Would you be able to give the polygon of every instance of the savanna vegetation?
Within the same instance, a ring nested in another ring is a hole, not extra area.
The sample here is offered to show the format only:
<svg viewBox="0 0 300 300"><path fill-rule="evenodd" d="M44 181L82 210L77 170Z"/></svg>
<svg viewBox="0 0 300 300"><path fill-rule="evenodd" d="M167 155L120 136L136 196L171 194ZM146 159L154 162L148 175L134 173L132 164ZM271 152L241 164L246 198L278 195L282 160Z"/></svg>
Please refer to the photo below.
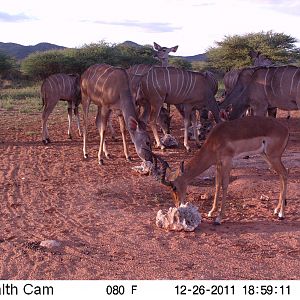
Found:
<svg viewBox="0 0 300 300"><path fill-rule="evenodd" d="M21 61L17 61L12 57L0 52L0 108L9 110L18 108L20 110L32 110L41 109L39 90L41 80L53 73L63 72L68 73L81 73L92 64L99 63L105 63L126 68L134 64L157 64L157 60L153 56L152 46L148 45L137 47L125 46L121 44L110 44L102 41L73 49L54 50L43 52L37 52L30 55ZM292 36L281 33L270 32L251 33L243 35L225 36L223 40L216 43L215 47L211 47L206 51L207 60L201 61L190 62L181 57L170 57L169 63L174 66L195 71L202 71L209 70L218 74L221 79L225 72L233 68L239 68L251 65L251 61L248 55L249 50L253 49L264 54L277 64L283 64L292 63L298 65L300 60L300 52L296 45L297 40ZM27 104L27 108L22 108L22 102ZM2 87L12 87L4 89Z"/></svg>

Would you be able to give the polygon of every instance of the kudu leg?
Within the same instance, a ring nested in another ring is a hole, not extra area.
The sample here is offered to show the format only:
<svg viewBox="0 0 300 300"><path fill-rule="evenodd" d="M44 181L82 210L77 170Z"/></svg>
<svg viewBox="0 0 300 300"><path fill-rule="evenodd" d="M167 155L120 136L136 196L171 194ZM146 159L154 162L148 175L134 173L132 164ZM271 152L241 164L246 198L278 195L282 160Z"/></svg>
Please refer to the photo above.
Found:
<svg viewBox="0 0 300 300"><path fill-rule="evenodd" d="M75 105L74 111L74 115L76 116L77 125L78 133L81 138L82 135L80 125L79 109L78 106Z"/></svg>
<svg viewBox="0 0 300 300"><path fill-rule="evenodd" d="M45 145L49 143L50 143L49 135L47 125L47 121L56 104L57 104L58 100L55 99L55 100L48 101L44 106L44 108L42 114L42 140Z"/></svg>
<svg viewBox="0 0 300 300"><path fill-rule="evenodd" d="M87 121L89 108L90 100L88 99L84 100L84 97L82 100L83 118L83 154L85 159L89 158L88 157L87 150L86 151L87 133Z"/></svg>
<svg viewBox="0 0 300 300"><path fill-rule="evenodd" d="M124 119L123 115L118 115L119 122L120 126L120 129L122 137L124 153L126 158L126 160L130 161L133 159L129 156L128 149L126 141L126 128Z"/></svg>
<svg viewBox="0 0 300 300"><path fill-rule="evenodd" d="M188 129L190 124L192 109L193 108L185 104L184 111L184 145L188 153L189 151L190 153L190 146L188 144ZM196 136L195 137L196 139Z"/></svg>
<svg viewBox="0 0 300 300"><path fill-rule="evenodd" d="M104 109L103 106L100 110L100 124L99 128L100 142L98 154L98 161L99 165L103 165L104 161L103 162L102 155L103 149L105 146L105 154L108 159L109 157L109 155L106 150L105 143L105 137L107 122L110 114L110 110Z"/></svg>
<svg viewBox="0 0 300 300"><path fill-rule="evenodd" d="M68 109L67 107L68 115L68 138L71 139L72 139L71 129L72 119L72 103L70 102L68 102Z"/></svg>
<svg viewBox="0 0 300 300"><path fill-rule="evenodd" d="M98 109L96 117L96 126L99 132L99 136L101 136L100 127L101 129L101 108L102 107L98 106ZM104 139L103 144L103 151L107 159L111 158L110 157L110 155L107 149L107 146L106 139ZM111 120L111 115L108 116L108 121ZM99 155L100 155L98 151L98 158L99 160ZM99 147L99 152L100 150L100 145Z"/></svg>
<svg viewBox="0 0 300 300"><path fill-rule="evenodd" d="M157 120L160 109L161 106L154 106L156 107L151 107L150 118L149 123L151 128L156 142L156 146L157 148L161 148L163 151L165 148L165 146L161 144L161 141L160 141L158 132L156 122L157 124Z"/></svg>

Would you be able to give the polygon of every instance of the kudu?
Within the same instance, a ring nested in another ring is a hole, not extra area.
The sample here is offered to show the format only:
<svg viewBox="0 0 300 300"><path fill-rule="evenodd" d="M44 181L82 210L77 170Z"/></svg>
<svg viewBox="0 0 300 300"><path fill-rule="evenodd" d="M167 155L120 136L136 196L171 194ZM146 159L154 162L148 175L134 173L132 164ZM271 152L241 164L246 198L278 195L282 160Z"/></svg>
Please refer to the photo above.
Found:
<svg viewBox="0 0 300 300"><path fill-rule="evenodd" d="M81 137L80 125L80 121L78 111L78 107L80 103L81 99L80 88L80 76L77 74L66 74L60 73L51 75L44 80L41 87L41 95L43 103L42 122L42 140L44 144L48 144L50 142L48 130L47 125L47 121L49 116L53 110L55 106L59 100L63 100L68 102L68 135L70 139L72 138L71 131L72 113L72 109L74 109L74 114L77 118L77 125L79 134Z"/></svg>
<svg viewBox="0 0 300 300"><path fill-rule="evenodd" d="M143 99L139 99L139 101L136 101L140 83L142 76L146 74L153 66L145 64L138 64L132 66L126 70L129 76L130 80L131 89L133 97L135 103L139 108L141 112L141 117L143 117L142 121L147 124L148 122L149 111L150 109L148 105L147 101L143 101ZM170 124L171 118L166 108L162 107L159 113L157 121L158 124L161 128L164 134L170 133Z"/></svg>
<svg viewBox="0 0 300 300"><path fill-rule="evenodd" d="M154 57L159 59L161 61L161 65L162 67L166 67L169 66L168 61L169 57L169 53L172 52L176 52L178 48L178 46L170 47L172 48L164 47L163 47L158 44L154 42Z"/></svg>
<svg viewBox="0 0 300 300"><path fill-rule="evenodd" d="M200 150L184 165L182 163L179 169L166 175L168 164L160 158L163 164L161 182L171 188L174 202L176 206L186 202L187 187L193 180L210 167L216 165L216 176L215 181L216 189L212 208L207 215L211 217L218 209L221 187L222 189L222 196L221 207L215 220L215 224L220 224L224 215L227 192L232 164L234 158L241 157L248 154L261 154L279 175L280 181L280 194L278 203L273 214L277 214L279 219L283 219L286 199L288 173L281 160L282 155L287 145L289 134L288 129L278 121L272 118L250 116L236 120L223 122L218 124L212 129Z"/></svg>
<svg viewBox="0 0 300 300"><path fill-rule="evenodd" d="M224 96L230 93L231 89L232 90L236 83L240 73L243 69L232 69L224 75L224 79L223 80L225 89ZM254 50L250 50L248 54L252 61L252 65L255 67L262 66L271 66L275 64L268 58L260 52ZM276 117L277 112L277 108L273 107L268 107L268 116L275 117ZM252 113L250 108L246 113L247 115L251 115Z"/></svg>
<svg viewBox="0 0 300 300"><path fill-rule="evenodd" d="M236 84L230 93L225 98L219 107L225 109L229 106L233 106L229 116L230 119L234 119L240 117L249 106L253 111L254 115L265 115L269 107L275 107L286 111L295 110L299 110L300 104L300 95L299 91L300 79L300 68L293 66L283 66L275 67L272 66L268 67L245 68L240 73Z"/></svg>
<svg viewBox="0 0 300 300"><path fill-rule="evenodd" d="M84 126L83 129L83 153L85 158L88 157L86 149L87 121L89 105L92 102L98 106L97 126L99 130L100 138L100 143L98 155L99 164L103 164L102 153L104 149L105 157L109 158L109 154L105 145L105 132L108 118L112 110L116 110L119 117L121 132L123 140L124 152L127 159L129 159L128 151L125 140L125 123L138 155L143 160L152 161L152 155L150 139L148 134L145 129L145 125L138 120L136 110L132 98L130 88L128 75L125 69L115 67L105 64L97 64L89 67L81 76L81 88Z"/></svg>
<svg viewBox="0 0 300 300"><path fill-rule="evenodd" d="M158 115L163 103L174 104L184 104L184 124L185 128L184 135L184 145L189 152L190 148L188 142L188 129L191 113L194 108L196 108L200 110L205 107L213 113L216 122L220 122L219 113L219 109L208 80L204 74L195 72L188 71L171 67L153 67L149 72L142 77L138 97L146 100L151 108L149 122L155 138L157 147L164 148L160 141L156 126L156 122ZM199 139L195 131L197 145L199 143Z"/></svg>

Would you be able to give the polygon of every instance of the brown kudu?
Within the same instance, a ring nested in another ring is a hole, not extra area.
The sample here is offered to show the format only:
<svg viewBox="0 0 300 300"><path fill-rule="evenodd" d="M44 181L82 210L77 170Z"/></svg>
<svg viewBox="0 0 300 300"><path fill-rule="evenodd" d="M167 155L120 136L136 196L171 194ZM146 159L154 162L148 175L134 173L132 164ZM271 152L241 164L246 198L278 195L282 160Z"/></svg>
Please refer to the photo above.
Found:
<svg viewBox="0 0 300 300"><path fill-rule="evenodd" d="M153 65L142 64L138 64L132 66L126 70L129 76L130 80L132 94L137 106L139 107L142 112L141 117L143 117L142 121L147 124L148 123L149 109L150 109L147 105L147 101L143 101L143 99L139 99L139 101L136 101L137 96L140 83L142 76L146 74L153 66ZM159 113L157 121L158 124L161 128L164 134L169 133L170 133L170 124L171 118L166 108L162 107Z"/></svg>
<svg viewBox="0 0 300 300"><path fill-rule="evenodd" d="M119 117L121 132L123 140L124 152L127 159L129 159L128 151L125 140L125 123L138 155L143 160L152 161L152 155L150 139L148 134L145 129L145 124L139 121L137 115L131 94L128 75L125 69L119 68L104 64L96 64L88 68L81 76L81 88L84 126L83 129L83 153L85 158L88 157L86 149L87 121L89 105L92 102L98 106L97 125L100 136L100 143L98 155L99 164L103 164L102 153L104 149L106 158L110 158L105 145L105 134L107 122L112 109L116 110Z"/></svg>
<svg viewBox="0 0 300 300"><path fill-rule="evenodd" d="M300 106L300 94L299 90L300 80L300 68L293 66L284 66L272 67L245 68L240 73L236 84L230 93L225 98L220 107L225 109L231 105L232 109L229 115L230 120L240 117L249 106L253 111L254 115L265 115L269 107L275 107L286 111L295 110L299 110Z"/></svg>
<svg viewBox="0 0 300 300"><path fill-rule="evenodd" d="M81 99L80 88L80 76L77 74L66 74L60 73L51 75L44 80L41 87L41 94L43 103L42 122L42 140L44 144L50 143L49 135L47 127L47 121L49 117L55 106L59 100L63 100L68 102L68 119L69 123L68 128L68 135L70 139L72 138L71 131L72 113L72 109L74 109L74 114L77 118L77 124L79 135L81 135L80 126L80 121L78 111L78 107L80 103Z"/></svg>
<svg viewBox="0 0 300 300"><path fill-rule="evenodd" d="M184 138L184 145L189 152L190 148L188 142L188 128L192 111L195 107L200 110L205 107L212 112L216 122L220 122L219 113L219 109L212 90L209 83L208 77L201 73L188 71L171 67L153 67L141 80L138 98L146 99L151 109L149 120L149 122L155 138L157 147L165 148L160 141L156 126L156 122L158 115L163 103L174 104L184 104L184 123L185 127ZM200 142L195 131L195 133L197 145Z"/></svg>
<svg viewBox="0 0 300 300"><path fill-rule="evenodd" d="M288 172L282 163L281 158L287 144L289 135L288 129L275 119L271 118L250 116L231 121L222 122L216 125L209 134L201 148L184 166L182 163L179 169L166 175L168 164L161 159L163 167L161 182L172 189L172 194L175 205L178 206L186 202L187 187L193 180L210 167L216 165L216 189L212 208L207 215L211 217L214 212L218 210L219 195L222 187L222 198L221 207L215 220L215 224L220 224L224 215L229 180L233 159L238 157L242 157L248 154L261 154L275 171L278 173L280 180L280 194L278 204L274 210L274 214L278 214L278 219L283 219L286 199L287 183Z"/></svg>
<svg viewBox="0 0 300 300"><path fill-rule="evenodd" d="M178 48L178 46L170 47L172 48L164 47L161 46L155 42L154 43L154 57L160 60L161 64L162 67L166 67L170 65L168 63L169 57L169 53L172 52L176 52Z"/></svg>

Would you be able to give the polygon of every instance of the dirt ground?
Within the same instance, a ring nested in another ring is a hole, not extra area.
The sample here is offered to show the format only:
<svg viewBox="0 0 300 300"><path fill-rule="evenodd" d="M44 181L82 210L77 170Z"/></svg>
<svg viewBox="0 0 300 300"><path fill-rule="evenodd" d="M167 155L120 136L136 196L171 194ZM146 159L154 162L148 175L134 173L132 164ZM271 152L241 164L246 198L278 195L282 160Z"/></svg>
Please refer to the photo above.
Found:
<svg viewBox="0 0 300 300"><path fill-rule="evenodd" d="M0 111L0 279L195 279L300 279L300 112L294 112L288 122L282 112L280 121L289 125L291 135L289 143L282 160L289 171L286 217L283 221L277 220L273 215L279 192L279 181L277 175L269 170L267 165L259 156L236 160L230 183L226 216L221 226L213 226L213 220L206 216L211 207L214 190L214 168L210 169L195 180L189 188L189 200L199 207L202 217L202 224L193 232L168 232L156 227L155 218L159 209L167 209L173 205L168 189L150 177L137 174L131 167L141 164L131 143L129 148L135 162L126 162L123 156L121 137L115 142L108 138L112 158L101 167L97 164L98 136L94 124L94 114L90 115L88 142L89 159L85 161L82 156L82 142L76 133L72 141L67 139L67 117L65 111L50 116L49 131L52 143L45 147L41 142L41 130L40 113L24 114L11 111ZM187 154L183 147L182 121L176 117L173 126L173 133L180 142L180 148L159 152L173 167L194 154L197 148L192 142L192 153ZM54 251L39 246L39 242L50 239L60 241L62 246ZM210 195L208 200L200 199L203 194Z"/></svg>

